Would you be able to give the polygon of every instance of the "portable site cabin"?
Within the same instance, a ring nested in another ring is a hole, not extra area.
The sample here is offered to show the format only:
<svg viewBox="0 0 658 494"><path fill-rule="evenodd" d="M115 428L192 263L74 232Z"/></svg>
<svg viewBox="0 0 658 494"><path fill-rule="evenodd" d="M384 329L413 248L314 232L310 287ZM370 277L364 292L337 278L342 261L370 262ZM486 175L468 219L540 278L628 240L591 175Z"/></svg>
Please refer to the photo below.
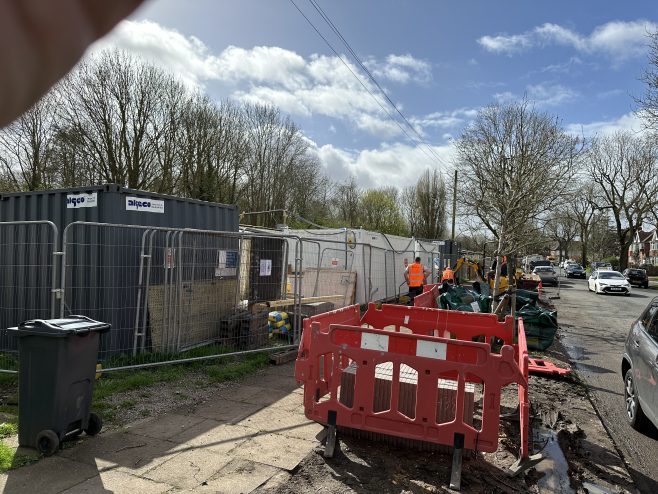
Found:
<svg viewBox="0 0 658 494"><path fill-rule="evenodd" d="M207 297L221 290L227 299L213 305L236 305L237 268L247 261L240 259L240 241L236 235L239 223L237 206L182 198L126 188L110 184L101 186L0 194L0 325L2 350L14 350L15 346L4 329L27 319L42 318L78 313L112 324L113 330L104 336L101 347L107 356L132 349L137 324L145 331L163 317L150 305L145 309L144 271L149 268L150 292L160 296L160 305L168 305L157 286L175 286L181 310L195 311L193 289ZM261 278L258 293L248 294L252 297L280 296L280 271L271 275L270 285ZM248 251L251 258L248 266L258 265L259 242L268 241L255 238ZM190 229L229 232L226 236L175 232L164 229ZM224 252L223 265L218 276L217 259ZM283 240L269 248L283 252ZM180 320L191 316L183 312L175 316ZM66 280L64 293L60 292L62 277ZM25 222L51 221L52 225ZM117 226L112 225L139 225L143 227Z"/></svg>

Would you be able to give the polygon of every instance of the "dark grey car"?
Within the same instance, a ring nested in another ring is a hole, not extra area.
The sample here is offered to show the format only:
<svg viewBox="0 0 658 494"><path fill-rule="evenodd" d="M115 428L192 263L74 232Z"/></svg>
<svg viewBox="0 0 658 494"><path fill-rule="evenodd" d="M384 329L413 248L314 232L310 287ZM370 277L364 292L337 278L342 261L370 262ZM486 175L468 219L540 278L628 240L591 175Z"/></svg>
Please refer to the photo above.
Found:
<svg viewBox="0 0 658 494"><path fill-rule="evenodd" d="M585 279L586 275L586 272L580 264L570 264L566 269L566 277L569 278L576 278L576 277Z"/></svg>
<svg viewBox="0 0 658 494"><path fill-rule="evenodd" d="M653 299L641 315L633 324L626 340L624 354L622 358L622 374L624 378L624 390L627 418L631 426L637 430L644 430L651 423L658 428L658 301L658 297Z"/></svg>
<svg viewBox="0 0 658 494"><path fill-rule="evenodd" d="M533 273L538 275L541 279L542 285L545 286L551 285L552 286L558 286L558 280L557 275L555 271L552 266L538 266L534 268Z"/></svg>

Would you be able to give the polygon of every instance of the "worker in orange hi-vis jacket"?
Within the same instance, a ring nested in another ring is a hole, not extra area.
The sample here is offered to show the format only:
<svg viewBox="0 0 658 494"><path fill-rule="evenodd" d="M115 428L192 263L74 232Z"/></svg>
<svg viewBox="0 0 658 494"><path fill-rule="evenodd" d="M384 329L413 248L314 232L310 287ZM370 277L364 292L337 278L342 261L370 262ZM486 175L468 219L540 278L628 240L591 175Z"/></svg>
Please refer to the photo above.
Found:
<svg viewBox="0 0 658 494"><path fill-rule="evenodd" d="M455 273L449 266L444 269L444 270L442 274L442 277L441 282L446 281L454 284L455 280Z"/></svg>
<svg viewBox="0 0 658 494"><path fill-rule="evenodd" d="M410 303L413 303L414 296L421 294L423 291L423 285L425 284L430 273L421 262L420 257L416 257L413 263L408 266L405 270L404 276L409 288Z"/></svg>

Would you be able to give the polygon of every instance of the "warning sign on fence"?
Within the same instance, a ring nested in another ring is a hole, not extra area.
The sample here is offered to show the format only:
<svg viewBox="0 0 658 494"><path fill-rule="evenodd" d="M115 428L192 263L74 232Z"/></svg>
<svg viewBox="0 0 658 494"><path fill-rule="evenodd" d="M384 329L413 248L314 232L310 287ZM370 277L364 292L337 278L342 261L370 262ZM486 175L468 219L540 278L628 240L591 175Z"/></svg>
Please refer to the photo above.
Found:
<svg viewBox="0 0 658 494"><path fill-rule="evenodd" d="M271 276L272 272L272 260L270 259L261 259L260 262L260 276Z"/></svg>
<svg viewBox="0 0 658 494"><path fill-rule="evenodd" d="M175 268L175 249L171 248L167 248L165 252L165 269L170 269Z"/></svg>

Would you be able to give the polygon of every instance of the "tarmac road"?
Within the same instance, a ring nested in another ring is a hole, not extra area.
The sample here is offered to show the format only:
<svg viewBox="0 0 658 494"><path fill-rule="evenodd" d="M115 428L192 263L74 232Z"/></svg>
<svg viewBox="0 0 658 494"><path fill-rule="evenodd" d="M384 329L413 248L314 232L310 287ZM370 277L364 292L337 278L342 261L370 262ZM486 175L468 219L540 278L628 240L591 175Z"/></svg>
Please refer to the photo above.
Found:
<svg viewBox="0 0 658 494"><path fill-rule="evenodd" d="M562 342L576 366L580 375L588 385L597 410L629 468L630 474L641 493L658 493L658 431L653 430L646 434L636 432L627 424L621 372L621 360L625 339L631 324L654 296L658 296L658 291L633 287L631 296L615 295L598 295L588 291L586 280L561 278L560 299L552 299L558 311ZM555 297L559 292L551 288L546 290L549 297Z"/></svg>

